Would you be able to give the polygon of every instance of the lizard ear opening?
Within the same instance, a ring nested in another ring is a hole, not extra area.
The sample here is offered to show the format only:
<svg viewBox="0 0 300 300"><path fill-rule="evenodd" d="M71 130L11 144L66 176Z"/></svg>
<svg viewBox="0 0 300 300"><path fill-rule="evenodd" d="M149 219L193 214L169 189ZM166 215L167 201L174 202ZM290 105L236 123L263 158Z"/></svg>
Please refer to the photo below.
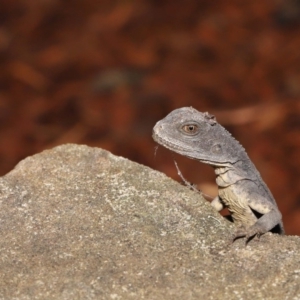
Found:
<svg viewBox="0 0 300 300"><path fill-rule="evenodd" d="M218 155L219 153L219 155L223 153L223 152L221 144L216 144L212 146L211 151L213 153Z"/></svg>

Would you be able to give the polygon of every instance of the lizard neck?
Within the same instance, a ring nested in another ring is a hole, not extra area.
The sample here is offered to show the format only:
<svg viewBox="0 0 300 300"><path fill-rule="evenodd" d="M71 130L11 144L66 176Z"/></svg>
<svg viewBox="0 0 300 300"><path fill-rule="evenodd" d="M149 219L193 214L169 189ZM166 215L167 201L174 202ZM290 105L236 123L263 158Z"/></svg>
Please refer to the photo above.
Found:
<svg viewBox="0 0 300 300"><path fill-rule="evenodd" d="M218 167L214 167L214 169L216 176L216 182L219 187L226 187L235 183L237 181L233 178L236 176L232 176L235 174L234 170L232 170L232 167L228 166L216 166Z"/></svg>
<svg viewBox="0 0 300 300"><path fill-rule="evenodd" d="M241 160L234 164L228 164L221 166L214 166L214 170L216 175L216 182L219 187L227 187L241 180L255 180L256 175L251 171L256 169L253 165L253 170L249 164L251 164L252 165L250 161L251 160Z"/></svg>

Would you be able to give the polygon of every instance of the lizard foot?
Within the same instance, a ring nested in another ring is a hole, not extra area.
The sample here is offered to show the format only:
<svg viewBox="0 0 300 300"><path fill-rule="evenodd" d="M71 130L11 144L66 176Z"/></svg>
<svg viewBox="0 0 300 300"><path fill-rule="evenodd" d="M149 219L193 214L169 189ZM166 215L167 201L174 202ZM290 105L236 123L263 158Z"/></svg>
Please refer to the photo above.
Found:
<svg viewBox="0 0 300 300"><path fill-rule="evenodd" d="M247 246L247 243L255 237L256 237L259 239L263 232L261 232L256 226L252 226L248 228L241 227L236 231L232 239L232 243L237 239L245 237L245 243Z"/></svg>

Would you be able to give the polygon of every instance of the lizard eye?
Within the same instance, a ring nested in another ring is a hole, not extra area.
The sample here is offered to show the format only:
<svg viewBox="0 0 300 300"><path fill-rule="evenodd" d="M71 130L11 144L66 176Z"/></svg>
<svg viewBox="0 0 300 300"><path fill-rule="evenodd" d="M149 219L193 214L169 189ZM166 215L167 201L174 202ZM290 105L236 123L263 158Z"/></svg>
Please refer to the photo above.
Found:
<svg viewBox="0 0 300 300"><path fill-rule="evenodd" d="M198 133L198 125L194 124L188 124L183 126L182 125L182 130L187 133L190 134L194 134Z"/></svg>

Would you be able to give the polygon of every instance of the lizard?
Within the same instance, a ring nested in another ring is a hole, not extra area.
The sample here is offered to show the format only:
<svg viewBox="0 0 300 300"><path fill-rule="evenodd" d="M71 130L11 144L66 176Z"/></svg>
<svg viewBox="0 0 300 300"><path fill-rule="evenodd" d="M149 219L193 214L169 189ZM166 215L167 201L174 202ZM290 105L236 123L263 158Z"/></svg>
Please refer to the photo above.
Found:
<svg viewBox="0 0 300 300"><path fill-rule="evenodd" d="M282 216L277 206L276 201L243 147L226 129L217 122L215 117L207 112L202 113L191 107L185 107L174 110L161 120L157 122L153 129L153 139L159 144L175 152L187 157L212 166L216 176L216 181L218 188L218 196L214 198L211 204L218 212L227 206L233 221L237 228L233 236L232 242L239 238L246 237L246 243L255 236L259 237L269 231L284 234L284 229L282 221Z"/></svg>

